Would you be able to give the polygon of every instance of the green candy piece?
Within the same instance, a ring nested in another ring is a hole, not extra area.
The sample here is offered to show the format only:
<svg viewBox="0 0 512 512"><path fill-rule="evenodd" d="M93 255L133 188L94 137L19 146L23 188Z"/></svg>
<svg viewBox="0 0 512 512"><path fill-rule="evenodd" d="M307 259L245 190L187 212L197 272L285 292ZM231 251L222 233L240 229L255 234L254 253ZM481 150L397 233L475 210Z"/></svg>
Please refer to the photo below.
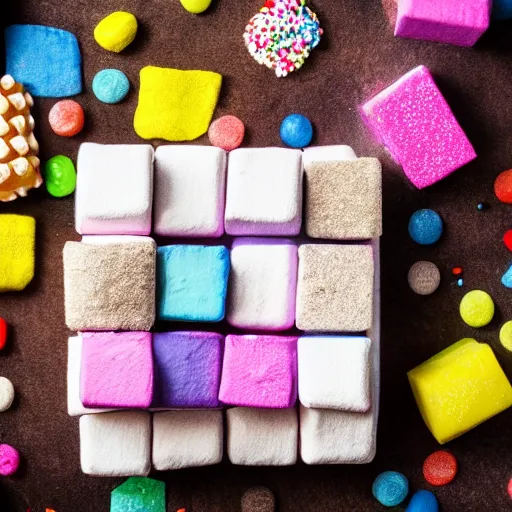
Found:
<svg viewBox="0 0 512 512"><path fill-rule="evenodd" d="M160 481L145 477L130 477L122 484L111 492L111 497L110 512L166 512L165 491L165 483Z"/></svg>
<svg viewBox="0 0 512 512"><path fill-rule="evenodd" d="M45 165L45 172L46 186L49 193L55 197L64 197L73 193L76 187L76 172L75 167L71 159L63 155L57 155L48 160Z"/></svg>

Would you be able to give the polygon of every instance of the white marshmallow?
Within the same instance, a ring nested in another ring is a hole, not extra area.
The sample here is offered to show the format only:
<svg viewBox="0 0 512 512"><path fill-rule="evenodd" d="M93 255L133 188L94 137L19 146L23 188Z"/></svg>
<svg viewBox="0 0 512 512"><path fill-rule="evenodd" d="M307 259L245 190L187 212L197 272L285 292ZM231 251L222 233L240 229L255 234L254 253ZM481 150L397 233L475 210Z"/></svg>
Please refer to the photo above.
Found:
<svg viewBox="0 0 512 512"><path fill-rule="evenodd" d="M77 184L75 198L75 227L79 234L113 234L148 235L151 231L151 222L153 183L153 148L149 145L106 145L85 143L80 146L77 163Z"/></svg>
<svg viewBox="0 0 512 512"><path fill-rule="evenodd" d="M302 220L302 182L303 172L301 160L302 151L282 148L260 148L252 149L242 148L230 152L228 162L227 190L225 220L225 231L231 235L293 236L299 234Z"/></svg>
<svg viewBox="0 0 512 512"><path fill-rule="evenodd" d="M80 418L80 451L82 471L86 474L97 476L148 476L151 466L151 414L144 411L124 411L93 415L85 415Z"/></svg>
<svg viewBox="0 0 512 512"><path fill-rule="evenodd" d="M225 181L226 177L226 152L220 148L205 146L171 145L158 147L155 153L154 229L154 232L162 236L197 237L220 237L224 232Z"/></svg>
<svg viewBox="0 0 512 512"><path fill-rule="evenodd" d="M357 160L357 157L354 151L350 146L344 145L334 145L330 146L324 146L308 147L303 150L303 157L302 157L304 168L316 162L339 161L350 161Z"/></svg>
<svg viewBox="0 0 512 512"><path fill-rule="evenodd" d="M297 459L298 431L298 421L296 409L233 408L226 411L228 432L227 441L227 448L228 456L232 464L238 465L261 466L285 466L295 464Z"/></svg>
<svg viewBox="0 0 512 512"><path fill-rule="evenodd" d="M191 467L207 466L220 463L223 455L223 424L222 411L218 410L209 411L203 410L184 410L155 413L153 417L153 440L152 455L153 465L156 470L163 471Z"/></svg>
<svg viewBox="0 0 512 512"><path fill-rule="evenodd" d="M306 336L299 339L298 344L298 385L300 402L306 407L341 410L356 412L366 412L370 407L370 364L369 357L371 342L369 338L361 337L329 336Z"/></svg>

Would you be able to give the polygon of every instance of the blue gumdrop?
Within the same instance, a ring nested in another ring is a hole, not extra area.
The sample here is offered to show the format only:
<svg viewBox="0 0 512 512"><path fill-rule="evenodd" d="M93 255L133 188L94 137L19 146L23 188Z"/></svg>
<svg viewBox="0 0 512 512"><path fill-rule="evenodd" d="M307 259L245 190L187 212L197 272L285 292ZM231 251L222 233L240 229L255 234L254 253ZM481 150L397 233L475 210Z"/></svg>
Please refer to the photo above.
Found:
<svg viewBox="0 0 512 512"><path fill-rule="evenodd" d="M408 480L403 474L393 471L387 471L380 474L375 480L372 487L372 492L375 498L383 505L389 507L393 507L398 505L404 501L408 493Z"/></svg>
<svg viewBox="0 0 512 512"><path fill-rule="evenodd" d="M504 274L501 279L502 284L506 287L508 288L512 288L512 264L507 271Z"/></svg>
<svg viewBox="0 0 512 512"><path fill-rule="evenodd" d="M439 508L437 500L435 496L432 492L424 490L420 490L415 493L411 499L406 509L406 512L438 512Z"/></svg>
<svg viewBox="0 0 512 512"><path fill-rule="evenodd" d="M439 240L443 231L443 223L441 218L437 212L429 209L422 209L413 213L410 219L408 228L411 238L417 243L421 245L429 245L433 244Z"/></svg>
<svg viewBox="0 0 512 512"><path fill-rule="evenodd" d="M96 74L93 80L92 87L94 93L98 100L108 104L116 104L123 100L129 92L130 84L128 78L122 71L115 69L104 69Z"/></svg>
<svg viewBox="0 0 512 512"><path fill-rule="evenodd" d="M492 18L495 20L503 20L512 18L512 0L493 0Z"/></svg>
<svg viewBox="0 0 512 512"><path fill-rule="evenodd" d="M313 136L313 128L310 120L301 114L289 114L282 122L280 128L280 136L283 143L293 148L304 148L310 144Z"/></svg>

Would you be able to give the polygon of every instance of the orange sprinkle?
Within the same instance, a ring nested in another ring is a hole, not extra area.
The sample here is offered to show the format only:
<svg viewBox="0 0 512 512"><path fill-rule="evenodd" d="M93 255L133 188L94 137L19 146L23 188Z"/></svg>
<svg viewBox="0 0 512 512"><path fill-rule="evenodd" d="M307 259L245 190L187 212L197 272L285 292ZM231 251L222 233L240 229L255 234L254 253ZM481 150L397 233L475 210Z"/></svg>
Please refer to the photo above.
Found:
<svg viewBox="0 0 512 512"><path fill-rule="evenodd" d="M450 483L455 477L457 473L458 467L456 458L449 452L444 450L440 450L433 453L427 457L423 465L423 473L427 482L435 486L441 486Z"/></svg>
<svg viewBox="0 0 512 512"><path fill-rule="evenodd" d="M186 512L186 509L184 508L182 508L177 511L178 512Z"/></svg>
<svg viewBox="0 0 512 512"><path fill-rule="evenodd" d="M461 267L454 267L452 270L452 274L454 275L458 275L462 274L463 270Z"/></svg>

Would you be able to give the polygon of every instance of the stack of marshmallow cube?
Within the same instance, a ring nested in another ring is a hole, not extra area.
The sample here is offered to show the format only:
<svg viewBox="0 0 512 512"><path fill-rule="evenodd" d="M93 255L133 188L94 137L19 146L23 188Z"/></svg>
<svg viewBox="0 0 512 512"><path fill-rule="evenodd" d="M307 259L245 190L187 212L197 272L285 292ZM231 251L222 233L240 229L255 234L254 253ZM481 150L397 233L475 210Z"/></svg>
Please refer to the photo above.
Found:
<svg viewBox="0 0 512 512"><path fill-rule="evenodd" d="M307 464L369 463L374 458L378 408L379 372L379 296L378 239L381 233L381 165L375 158L358 158L348 146L327 146L297 150L277 148L238 149L228 154L215 147L172 145L154 149L148 145L104 145L85 143L79 151L76 199L76 230L83 235L82 242L68 242L64 249L66 324L79 335L69 338L68 377L68 409L71 416L80 416L81 463L83 472L93 475L145 475L152 469L165 470L216 464L222 460L225 424L228 460L237 465L292 465L300 458ZM150 233L174 240L157 246Z"/></svg>

